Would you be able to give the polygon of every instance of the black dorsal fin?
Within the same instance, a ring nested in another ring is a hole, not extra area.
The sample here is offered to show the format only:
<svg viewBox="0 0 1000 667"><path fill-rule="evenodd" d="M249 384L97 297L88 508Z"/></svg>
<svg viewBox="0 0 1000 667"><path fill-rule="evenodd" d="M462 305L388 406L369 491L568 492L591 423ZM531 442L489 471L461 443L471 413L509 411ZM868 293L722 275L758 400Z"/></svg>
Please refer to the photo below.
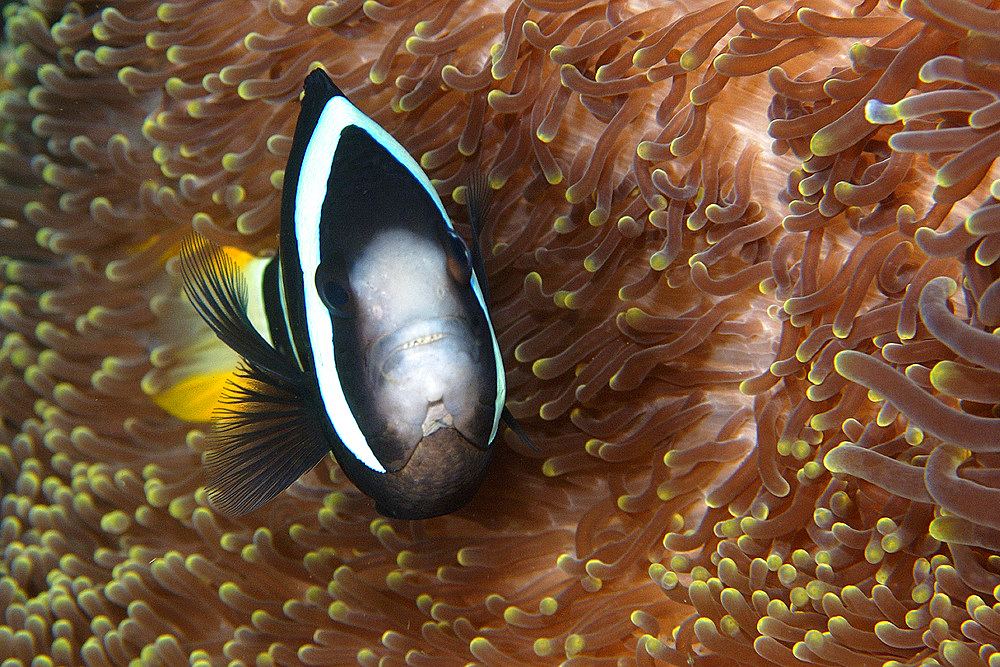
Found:
<svg viewBox="0 0 1000 667"><path fill-rule="evenodd" d="M333 82L325 71L320 67L316 67L305 77L304 84L305 98L302 104L307 104L315 101L321 110L325 102L331 98L337 96L344 96L343 92Z"/></svg>
<svg viewBox="0 0 1000 667"><path fill-rule="evenodd" d="M209 437L209 446L202 456L208 480L207 493L213 505L227 514L238 515L249 512L274 498L315 465L330 451L321 422L322 412L299 383L293 383L274 377L251 364L245 364L239 368L234 379L228 383L222 399L223 404L213 415L214 428Z"/></svg>

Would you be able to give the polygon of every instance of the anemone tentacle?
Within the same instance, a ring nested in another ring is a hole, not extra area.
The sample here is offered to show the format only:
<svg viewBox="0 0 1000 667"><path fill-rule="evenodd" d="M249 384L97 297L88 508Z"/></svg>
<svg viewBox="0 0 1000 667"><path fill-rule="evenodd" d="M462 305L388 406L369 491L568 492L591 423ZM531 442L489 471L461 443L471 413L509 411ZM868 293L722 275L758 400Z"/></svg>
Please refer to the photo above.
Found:
<svg viewBox="0 0 1000 667"><path fill-rule="evenodd" d="M5 6L0 85L0 660L15 664L596 664L992 664L999 644L1000 525L997 521L1000 287L1000 72L997 1L957 0L672 3L566 0L384 2L27 0ZM270 504L236 520L215 512L206 499L200 461L206 426L164 412L165 391L235 359L211 357L181 296L174 255L192 228L220 244L260 255L275 249L281 185L303 78L315 62L324 66L350 98L418 158L464 233L464 186L472 169L485 169L496 194L484 235L497 336L508 365L509 407L544 453L539 459L511 437L471 506L453 515L414 524L382 519L332 462L325 462Z"/></svg>

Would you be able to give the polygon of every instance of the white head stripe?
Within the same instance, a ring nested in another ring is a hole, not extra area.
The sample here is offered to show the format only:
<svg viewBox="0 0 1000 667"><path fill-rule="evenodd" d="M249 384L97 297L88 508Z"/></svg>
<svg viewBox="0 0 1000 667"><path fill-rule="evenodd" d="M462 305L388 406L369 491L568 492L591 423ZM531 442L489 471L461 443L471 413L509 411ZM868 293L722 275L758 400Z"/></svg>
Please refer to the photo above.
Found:
<svg viewBox="0 0 1000 667"><path fill-rule="evenodd" d="M319 223L333 160L342 129L348 124L357 123L350 117L350 110L360 113L342 97L334 97L327 102L308 142L300 168L295 201L295 231L302 274L304 302L308 334L320 393L329 418L343 444L362 463L376 472L385 473L366 440L347 402L337 371L334 354L332 325L329 312L315 289L315 275L320 263Z"/></svg>

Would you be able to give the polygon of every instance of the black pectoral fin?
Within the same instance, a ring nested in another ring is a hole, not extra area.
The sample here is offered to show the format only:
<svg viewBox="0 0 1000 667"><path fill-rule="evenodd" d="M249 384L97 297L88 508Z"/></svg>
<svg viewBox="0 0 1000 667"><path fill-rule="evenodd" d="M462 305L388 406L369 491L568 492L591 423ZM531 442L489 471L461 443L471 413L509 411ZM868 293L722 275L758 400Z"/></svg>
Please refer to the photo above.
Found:
<svg viewBox="0 0 1000 667"><path fill-rule="evenodd" d="M212 504L225 513L233 515L245 514L274 498L315 465L330 451L321 420L321 410L316 407L301 383L290 382L274 377L251 364L240 366L234 379L229 381L218 408L213 416L213 429L209 436L209 446L202 457L207 476L207 493Z"/></svg>
<svg viewBox="0 0 1000 667"><path fill-rule="evenodd" d="M232 258L219 246L196 233L183 238L180 251L180 263L185 293L194 308L221 340L242 357L272 374L291 380L301 373L296 365L272 347L253 326L247 315L247 286L244 276Z"/></svg>
<svg viewBox="0 0 1000 667"><path fill-rule="evenodd" d="M501 414L501 421L517 435L520 440L524 443L535 453L540 455L542 453L538 446L533 441L523 430L515 418L505 405Z"/></svg>
<svg viewBox="0 0 1000 667"><path fill-rule="evenodd" d="M470 245L471 261L484 294L485 301L489 304L489 295L480 235L491 206L493 197L493 190L489 185L487 176L479 171L474 171L469 177L467 184L466 202L472 236L472 241Z"/></svg>

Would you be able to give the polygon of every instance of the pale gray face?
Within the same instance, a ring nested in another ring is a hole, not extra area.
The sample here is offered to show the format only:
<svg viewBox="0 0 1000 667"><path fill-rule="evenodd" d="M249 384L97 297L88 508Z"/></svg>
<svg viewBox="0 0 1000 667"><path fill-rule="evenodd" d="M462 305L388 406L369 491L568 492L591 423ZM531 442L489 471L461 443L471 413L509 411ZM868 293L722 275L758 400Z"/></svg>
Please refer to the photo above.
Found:
<svg viewBox="0 0 1000 667"><path fill-rule="evenodd" d="M446 254L442 246L432 240L401 228L389 228L375 236L365 247L350 269L349 278L352 294L355 298L361 334L364 339L372 341L395 330L413 320L461 316L462 307L456 290L459 286L448 272Z"/></svg>
<svg viewBox="0 0 1000 667"><path fill-rule="evenodd" d="M403 463L421 440L442 427L453 427L477 447L487 446L492 425L492 405L482 403L496 379L482 374L482 344L473 328L459 290L468 289L468 277L440 243L400 228L389 228L372 238L350 269L349 280L359 338L363 343L364 371L372 409L385 420L383 434L372 434L378 440L391 440Z"/></svg>

